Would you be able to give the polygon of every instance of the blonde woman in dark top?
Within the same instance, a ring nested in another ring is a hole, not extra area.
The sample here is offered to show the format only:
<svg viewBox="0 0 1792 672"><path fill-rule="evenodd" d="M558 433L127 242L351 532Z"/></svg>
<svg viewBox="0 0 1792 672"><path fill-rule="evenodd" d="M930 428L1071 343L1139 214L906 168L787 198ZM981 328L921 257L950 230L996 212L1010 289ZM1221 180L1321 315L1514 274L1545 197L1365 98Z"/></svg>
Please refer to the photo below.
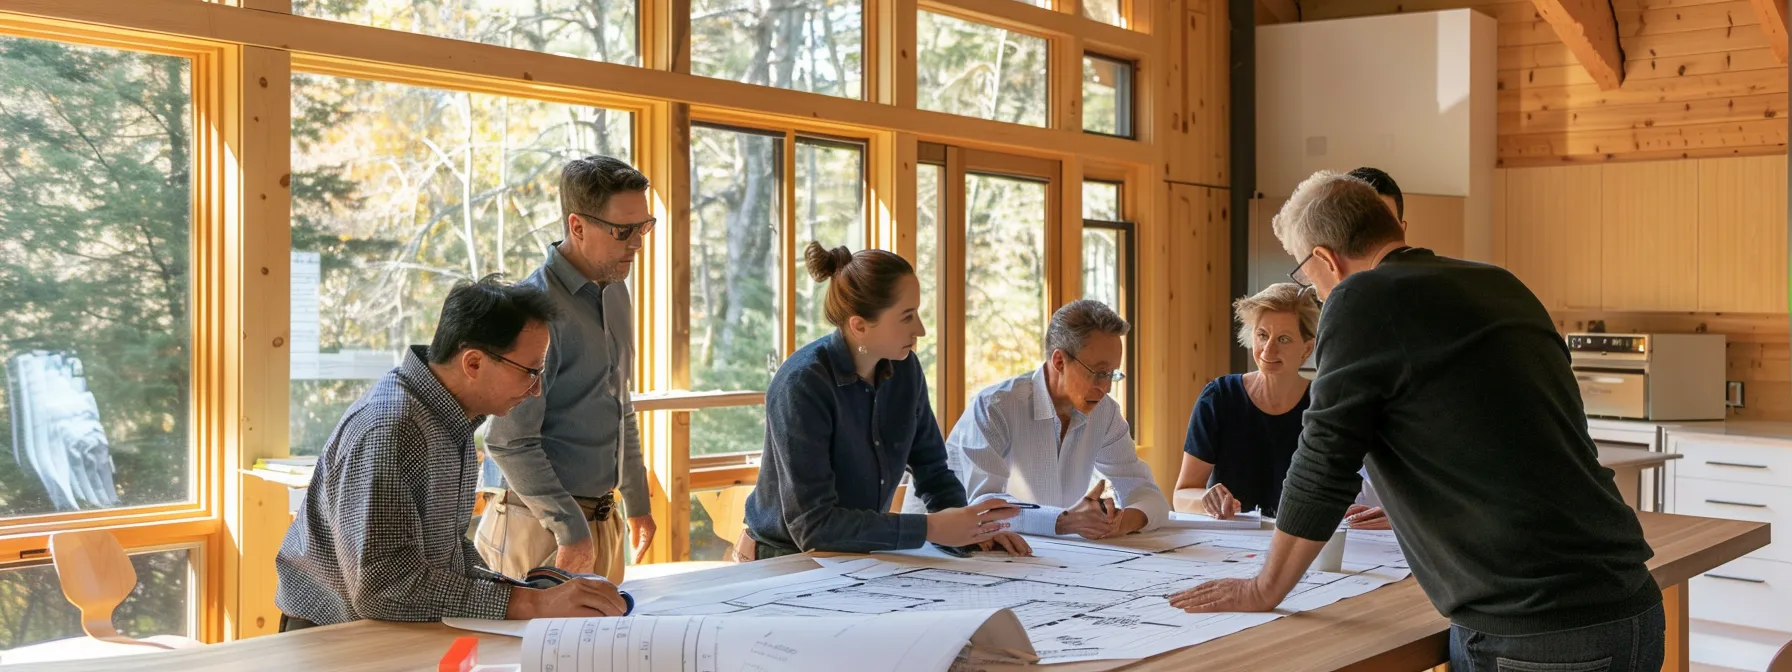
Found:
<svg viewBox="0 0 1792 672"><path fill-rule="evenodd" d="M1257 371L1220 377L1207 385L1191 413L1177 489L1205 489L1202 499L1204 513L1223 519L1253 509L1270 518L1277 514L1283 483L1297 447L1302 427L1302 415L1309 405L1309 382L1298 370L1314 351L1319 308L1312 296L1293 283L1279 283L1233 303L1239 324L1239 344L1250 349ZM1351 526L1360 529L1389 529L1383 510L1360 499L1347 514Z"/></svg>

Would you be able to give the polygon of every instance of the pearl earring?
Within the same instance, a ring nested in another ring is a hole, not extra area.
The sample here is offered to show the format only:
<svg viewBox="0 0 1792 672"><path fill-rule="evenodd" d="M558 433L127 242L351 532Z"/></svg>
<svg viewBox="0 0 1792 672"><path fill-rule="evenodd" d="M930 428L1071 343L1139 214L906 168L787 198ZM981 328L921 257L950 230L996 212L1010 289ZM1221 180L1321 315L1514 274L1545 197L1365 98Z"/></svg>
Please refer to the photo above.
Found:
<svg viewBox="0 0 1792 672"><path fill-rule="evenodd" d="M857 352L860 354L868 354L867 349L862 345L857 347Z"/></svg>

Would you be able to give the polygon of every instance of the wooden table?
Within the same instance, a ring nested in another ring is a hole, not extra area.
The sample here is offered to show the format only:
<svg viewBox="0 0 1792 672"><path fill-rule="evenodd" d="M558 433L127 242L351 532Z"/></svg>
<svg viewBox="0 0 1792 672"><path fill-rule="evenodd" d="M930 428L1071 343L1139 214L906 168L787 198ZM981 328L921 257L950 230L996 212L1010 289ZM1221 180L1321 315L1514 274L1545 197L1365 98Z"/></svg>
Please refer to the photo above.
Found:
<svg viewBox="0 0 1792 672"><path fill-rule="evenodd" d="M1614 480L1626 504L1634 509L1638 506L1645 488L1644 472L1661 466L1670 460L1678 459L1682 456L1676 453L1657 452L1644 449L1607 446L1602 445L1597 447L1599 464L1614 470ZM1187 488L1175 490L1172 499L1173 509L1180 512L1201 513L1203 509L1200 499L1206 489Z"/></svg>
<svg viewBox="0 0 1792 672"><path fill-rule="evenodd" d="M1107 670L1160 671L1192 669L1286 671L1335 670L1379 670L1415 672L1447 661L1448 623L1432 606L1411 578L1311 612L1304 612L1215 640L1141 661L1106 661L1050 666L1051 672ZM521 640L502 636L468 633L441 625L362 621L187 650L144 655L122 660L75 661L36 668L54 672L136 669L312 671L432 670L456 636L478 636L480 660L487 664L517 661ZM1769 526L1761 523L1639 512L1646 534L1656 554L1648 565L1669 600L1668 670L1687 670L1685 581L1769 543ZM817 568L813 560L800 555L630 583L628 589L642 595L674 590L690 590Z"/></svg>

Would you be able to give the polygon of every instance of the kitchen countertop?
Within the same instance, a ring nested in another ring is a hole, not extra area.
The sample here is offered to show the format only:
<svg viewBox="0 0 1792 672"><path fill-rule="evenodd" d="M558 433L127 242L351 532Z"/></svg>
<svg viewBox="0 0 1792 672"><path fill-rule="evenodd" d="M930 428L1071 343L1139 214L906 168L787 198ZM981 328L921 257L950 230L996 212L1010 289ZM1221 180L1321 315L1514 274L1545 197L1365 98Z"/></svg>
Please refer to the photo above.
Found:
<svg viewBox="0 0 1792 672"><path fill-rule="evenodd" d="M1685 435L1722 436L1792 441L1792 422L1748 420L1714 421L1653 421L1623 420L1604 418L1588 418L1589 427L1600 429L1634 429L1650 431L1658 427L1667 433Z"/></svg>

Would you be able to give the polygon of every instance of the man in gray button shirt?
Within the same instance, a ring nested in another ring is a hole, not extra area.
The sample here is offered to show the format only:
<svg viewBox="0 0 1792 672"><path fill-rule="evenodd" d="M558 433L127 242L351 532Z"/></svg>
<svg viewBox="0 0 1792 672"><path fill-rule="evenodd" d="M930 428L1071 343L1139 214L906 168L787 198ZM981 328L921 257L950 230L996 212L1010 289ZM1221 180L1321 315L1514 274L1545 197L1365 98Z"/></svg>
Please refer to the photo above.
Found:
<svg viewBox="0 0 1792 672"><path fill-rule="evenodd" d="M559 311L549 326L552 346L540 374L541 392L492 422L486 443L489 458L482 473L483 485L501 490L487 505L476 535L476 546L487 563L507 575L520 576L536 566L551 565L570 571L603 575L615 583L623 581L625 547L632 545L638 563L657 530L650 513L647 477L629 391L634 356L631 301L624 281L646 236L656 225L647 196L648 178L624 162L603 155L572 161L562 171L560 191L566 239L551 246L545 263L520 284L543 289ZM615 508L614 490L621 490L623 510ZM625 540L621 514L628 514Z"/></svg>

